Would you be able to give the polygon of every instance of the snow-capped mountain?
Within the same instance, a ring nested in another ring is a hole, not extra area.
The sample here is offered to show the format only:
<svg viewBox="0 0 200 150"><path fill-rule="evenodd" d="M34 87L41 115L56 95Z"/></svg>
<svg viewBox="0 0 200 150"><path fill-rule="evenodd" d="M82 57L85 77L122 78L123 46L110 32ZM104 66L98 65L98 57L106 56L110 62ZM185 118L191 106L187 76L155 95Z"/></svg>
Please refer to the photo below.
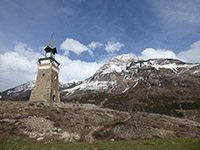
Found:
<svg viewBox="0 0 200 150"><path fill-rule="evenodd" d="M30 95L30 93L35 84L35 81L30 81L26 83L15 87L4 91L2 92L0 92L0 101L1 99L4 100L28 100Z"/></svg>
<svg viewBox="0 0 200 150"><path fill-rule="evenodd" d="M9 95L18 94L20 92L25 92L29 90L33 90L32 89L35 85L35 81L30 81L26 83L16 87L12 89L7 90L7 94Z"/></svg>
<svg viewBox="0 0 200 150"><path fill-rule="evenodd" d="M126 70L126 67L130 65L131 62L135 62L139 60L134 54L128 54L119 56L113 58L104 65L91 77L87 79L81 84L73 88L68 88L65 90L62 91L67 93L67 95L73 93L78 90L83 90L85 91L90 90L94 90L98 91L103 92L110 90L111 92L112 88L113 86L114 88L117 84L117 81L114 74L120 74ZM110 74L113 74L111 78L110 75Z"/></svg>
<svg viewBox="0 0 200 150"><path fill-rule="evenodd" d="M119 56L113 58L104 65L91 77L87 79L80 84L72 88L68 88L62 91L63 99L66 99L76 97L77 95L82 96L86 95L89 93L103 93L101 92L107 93L118 94L127 92L134 89L140 84L147 84L149 89L153 86L162 87L168 86L170 82L174 82L175 86L178 82L182 82L182 84L186 84L185 81L190 80L190 84L200 86L200 79L199 81L200 73L200 64L196 63L185 63L179 60L171 59L158 59L142 60L138 58L133 54L127 54Z"/></svg>

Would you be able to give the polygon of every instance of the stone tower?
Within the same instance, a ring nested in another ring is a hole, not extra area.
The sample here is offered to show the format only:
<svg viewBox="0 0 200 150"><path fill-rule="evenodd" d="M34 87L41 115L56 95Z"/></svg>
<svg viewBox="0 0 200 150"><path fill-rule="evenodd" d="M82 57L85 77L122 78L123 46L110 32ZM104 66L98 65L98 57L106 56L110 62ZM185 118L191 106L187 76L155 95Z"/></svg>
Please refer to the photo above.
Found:
<svg viewBox="0 0 200 150"><path fill-rule="evenodd" d="M45 58L40 58L39 60L37 77L35 87L32 89L31 94L29 101L33 102L40 101L56 102L60 101L60 93L58 90L58 81L59 74L58 76L59 71L59 67L60 63L55 59L55 55L57 52L56 48L54 48L53 43L53 36L52 34L50 44L44 49L45 53Z"/></svg>

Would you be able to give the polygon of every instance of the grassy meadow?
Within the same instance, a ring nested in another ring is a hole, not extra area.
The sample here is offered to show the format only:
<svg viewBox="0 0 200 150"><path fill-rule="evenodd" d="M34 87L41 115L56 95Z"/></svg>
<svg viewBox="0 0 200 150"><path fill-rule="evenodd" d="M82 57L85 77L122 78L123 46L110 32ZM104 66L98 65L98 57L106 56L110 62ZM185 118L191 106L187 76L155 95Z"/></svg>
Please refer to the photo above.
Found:
<svg viewBox="0 0 200 150"><path fill-rule="evenodd" d="M56 142L48 143L32 141L27 141L24 139L18 139L13 141L10 139L0 139L0 150L200 150L200 138L174 138L172 139L160 139L140 140L116 141L98 141L91 144L84 142L68 143L70 142Z"/></svg>

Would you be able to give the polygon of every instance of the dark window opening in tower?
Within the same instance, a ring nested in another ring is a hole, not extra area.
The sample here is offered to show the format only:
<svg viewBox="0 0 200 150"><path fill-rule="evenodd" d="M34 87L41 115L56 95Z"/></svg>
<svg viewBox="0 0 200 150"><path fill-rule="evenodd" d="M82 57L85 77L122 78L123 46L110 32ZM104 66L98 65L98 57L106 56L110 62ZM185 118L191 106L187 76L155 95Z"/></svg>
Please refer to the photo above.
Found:
<svg viewBox="0 0 200 150"><path fill-rule="evenodd" d="M56 96L54 94L53 96L53 101L57 100L56 99Z"/></svg>
<svg viewBox="0 0 200 150"><path fill-rule="evenodd" d="M43 78L45 75L45 73L43 73L42 76Z"/></svg>

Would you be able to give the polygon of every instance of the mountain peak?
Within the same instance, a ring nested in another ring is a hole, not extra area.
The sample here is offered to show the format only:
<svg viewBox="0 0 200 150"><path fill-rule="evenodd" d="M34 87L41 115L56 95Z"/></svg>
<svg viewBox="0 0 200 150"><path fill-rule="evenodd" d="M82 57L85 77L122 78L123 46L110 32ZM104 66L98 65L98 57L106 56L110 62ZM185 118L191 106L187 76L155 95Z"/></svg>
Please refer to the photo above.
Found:
<svg viewBox="0 0 200 150"><path fill-rule="evenodd" d="M110 61L116 60L122 62L127 62L134 61L138 61L139 59L136 55L131 53L132 54L125 54L112 58Z"/></svg>
<svg viewBox="0 0 200 150"><path fill-rule="evenodd" d="M114 57L111 59L96 72L96 74L101 73L101 74L105 74L113 72L117 72L119 73L123 71L126 67L129 64L133 62L136 62L140 59L134 54L124 54L116 57Z"/></svg>

